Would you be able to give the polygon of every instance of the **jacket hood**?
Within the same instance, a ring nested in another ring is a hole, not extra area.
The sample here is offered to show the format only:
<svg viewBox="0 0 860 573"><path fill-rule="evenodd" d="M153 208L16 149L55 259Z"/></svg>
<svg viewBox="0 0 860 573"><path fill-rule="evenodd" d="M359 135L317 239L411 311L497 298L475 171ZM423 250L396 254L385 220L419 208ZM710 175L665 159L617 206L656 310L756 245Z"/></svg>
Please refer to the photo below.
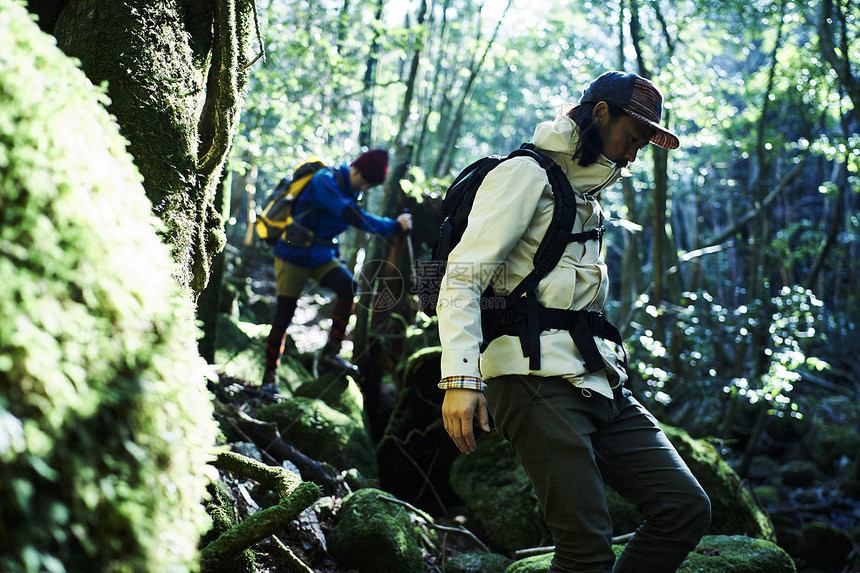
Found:
<svg viewBox="0 0 860 573"><path fill-rule="evenodd" d="M579 126L565 114L571 107L567 104L563 104L559 109L554 120L541 122L535 129L533 141L536 146L544 150L562 153L572 156L575 152L579 141Z"/></svg>
<svg viewBox="0 0 860 573"><path fill-rule="evenodd" d="M617 181L626 171L618 167L611 161L601 154L596 162L585 168L579 167L573 158L579 144L579 126L566 115L575 105L566 102L559 107L555 119L550 121L545 121L537 125L532 140L536 147L549 153L550 157L558 163L571 181L575 188L581 192L587 192L597 186L606 187Z"/></svg>

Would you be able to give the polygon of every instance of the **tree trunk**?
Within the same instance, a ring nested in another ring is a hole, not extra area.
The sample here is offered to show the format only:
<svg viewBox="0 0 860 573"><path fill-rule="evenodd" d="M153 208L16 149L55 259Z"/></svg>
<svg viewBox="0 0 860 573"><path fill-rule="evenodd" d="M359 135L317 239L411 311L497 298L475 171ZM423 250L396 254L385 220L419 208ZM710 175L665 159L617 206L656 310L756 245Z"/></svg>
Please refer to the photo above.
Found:
<svg viewBox="0 0 860 573"><path fill-rule="evenodd" d="M769 174L773 169L767 159L765 131L767 127L768 114L776 77L776 70L778 63L778 54L781 44L786 0L782 0L777 31L773 49L770 55L770 67L766 89L762 99L761 110L757 126L756 155L758 169L751 185L754 201L758 205L766 198L768 184L776 183ZM761 312L763 316L771 316L770 297L765 285L774 278L768 275L772 265L768 265L767 249L771 234L771 222L769 217L763 216L754 228L755 232L751 236L750 264L747 291L749 301L761 301ZM753 358L753 369L750 375L752 379L757 379L766 372L769 358L766 354L769 324L767 320L759 320L751 329L751 350Z"/></svg>
<svg viewBox="0 0 860 573"><path fill-rule="evenodd" d="M449 171L452 162L455 146L459 136L460 129L467 104L470 100L472 87L483 65L485 60L497 37L502 23L513 0L508 0L504 10L497 23L492 35L488 41L480 57L474 57L469 70L469 75L456 111L433 169L433 175L440 176ZM480 39L480 27L479 29L476 45Z"/></svg>
<svg viewBox="0 0 860 573"><path fill-rule="evenodd" d="M215 364L215 353L217 338L217 329L218 319L221 309L221 292L224 274L224 254L223 250L215 254L211 267L211 274L206 287L199 295L197 309L197 316L201 323L202 336L198 342L198 348L201 355L209 364ZM219 184L216 191L214 203L225 220L229 217L231 179L229 171Z"/></svg>
<svg viewBox="0 0 860 573"><path fill-rule="evenodd" d="M402 316L408 314L408 291L405 278L410 276L411 261L403 255L408 238L403 235L396 235L383 242L376 242L370 250L370 255L365 262L364 282L368 288L361 294L356 312L356 325L353 336L354 346L353 361L362 373L362 389L371 421L371 431L375 439L381 437L384 424L381 400L382 375L394 365L381 345L380 336L402 336L405 330L403 325L390 320L392 312L397 309ZM413 150L410 145L405 144L408 117L411 107L423 43L423 37L417 37L401 111L393 165L385 181L382 213L387 216L393 216L403 210L404 196L400 183L408 171ZM422 0L417 19L417 28L420 34L426 13L426 0Z"/></svg>
<svg viewBox="0 0 860 573"><path fill-rule="evenodd" d="M842 2L837 0L834 13L834 4L832 0L822 0L818 22L818 31L819 47L822 55L836 73L837 77L853 104L852 110L855 121L860 125L860 79L852 73L850 56L852 48L847 18L842 9ZM837 53L833 38L836 34L834 26L837 21L839 25L839 52ZM850 10L851 3L846 1L846 5Z"/></svg>
<svg viewBox="0 0 860 573"><path fill-rule="evenodd" d="M80 60L84 71L95 85L108 81L109 111L116 117L143 179L155 213L165 222L161 237L171 246L176 265L176 277L191 299L196 299L208 281L212 259L225 245L223 218L215 204L215 193L231 143L240 105L239 93L246 77L246 49L253 30L253 0L219 0L215 3L154 1L100 2L93 0L70 0L60 13L54 30L60 49Z"/></svg>
<svg viewBox="0 0 860 573"><path fill-rule="evenodd" d="M367 148L371 147L372 140L372 131L374 108L374 98L373 87L375 79L375 73L377 61L377 54L379 47L379 25L381 21L384 4L384 0L378 0L376 6L375 21L377 25L374 30L366 65L364 80L364 97L362 103L362 115L358 139L360 148Z"/></svg>
<svg viewBox="0 0 860 573"><path fill-rule="evenodd" d="M837 192L831 202L833 211L829 219L829 225L826 235L806 277L804 283L807 288L812 289L815 285L824 266L824 262L836 244L840 230L844 224L846 195L849 186L848 177L848 151L843 162L837 165L833 180Z"/></svg>

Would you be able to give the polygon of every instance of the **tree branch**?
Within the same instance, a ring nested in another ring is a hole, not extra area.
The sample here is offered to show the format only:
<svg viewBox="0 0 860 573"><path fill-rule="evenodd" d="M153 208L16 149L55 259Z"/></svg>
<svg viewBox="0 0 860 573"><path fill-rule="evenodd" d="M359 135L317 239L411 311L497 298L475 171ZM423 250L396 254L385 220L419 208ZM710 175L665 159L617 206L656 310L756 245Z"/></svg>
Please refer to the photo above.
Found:
<svg viewBox="0 0 860 573"><path fill-rule="evenodd" d="M734 225L716 235L702 245L699 249L703 249L721 244L760 215L765 208L784 192L788 185L802 170L806 162L806 158L803 158L764 199L742 217L736 221Z"/></svg>

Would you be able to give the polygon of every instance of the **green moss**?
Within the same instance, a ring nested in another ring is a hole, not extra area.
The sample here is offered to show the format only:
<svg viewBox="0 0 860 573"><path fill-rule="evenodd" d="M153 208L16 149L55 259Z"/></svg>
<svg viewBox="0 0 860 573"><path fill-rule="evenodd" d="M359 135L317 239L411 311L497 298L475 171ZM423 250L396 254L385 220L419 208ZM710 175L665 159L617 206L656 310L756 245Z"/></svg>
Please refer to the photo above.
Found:
<svg viewBox="0 0 860 573"><path fill-rule="evenodd" d="M319 399L323 401L334 409L346 415L354 421L364 425L364 409L363 396L357 383L349 377L328 374L315 379L306 378L307 382L300 385L294 392L295 396L300 396Z"/></svg>
<svg viewBox="0 0 860 573"><path fill-rule="evenodd" d="M409 512L402 506L378 499L380 495L389 496L379 489L363 489L352 493L345 498L337 521L328 537L330 554L344 567L356 569L361 573L376 573L384 571L403 573L420 573L424 570L421 549L421 538L411 522Z"/></svg>
<svg viewBox="0 0 860 573"><path fill-rule="evenodd" d="M109 111L118 119L122 134L129 142L128 148L143 176L148 196L167 226L163 237L173 246L173 254L182 269L191 269L190 255L198 221L199 197L189 196L196 178L197 158L197 114L204 95L204 70L195 68L180 14L175 4L161 2L105 2L98 10L92 10L84 3L71 3L57 23L56 34L59 46L66 54L79 59L89 79L96 85L107 82L110 99Z"/></svg>
<svg viewBox="0 0 860 573"><path fill-rule="evenodd" d="M367 476L372 477L379 476L372 441L362 425L344 414L335 410L320 400L304 397L297 397L261 408L257 414L259 419L276 423L283 437L305 454L316 460L328 462L340 470L344 470L354 467Z"/></svg>
<svg viewBox="0 0 860 573"><path fill-rule="evenodd" d="M213 482L207 487L210 497L205 505L206 509L212 520L212 528L200 539L200 546L204 547L223 533L237 525L238 520L232 499L221 481ZM253 573L255 561L254 551L247 549L225 563L203 564L202 573L212 573L224 570L234 573Z"/></svg>
<svg viewBox="0 0 860 573"><path fill-rule="evenodd" d="M513 561L509 558L503 555L492 553L463 553L455 556L447 560L445 564L444 573L505 573L506 569Z"/></svg>
<svg viewBox="0 0 860 573"><path fill-rule="evenodd" d="M501 550L507 552L545 544L549 539L549 534L527 476L506 441L499 434L491 433L478 440L477 450L468 456L460 456L453 464L450 475L450 486L465 501L470 512L483 526L490 542Z"/></svg>
<svg viewBox="0 0 860 573"><path fill-rule="evenodd" d="M695 551L690 553L677 572L681 573L796 573L796 568L788 554L773 542L739 535L729 536L708 535L704 537Z"/></svg>
<svg viewBox="0 0 860 573"><path fill-rule="evenodd" d="M660 425L666 434L710 498L712 510L712 520L708 532L715 535L731 535L741 533L762 539L775 540L776 536L773 524L768 516L758 505L750 490L742 483L739 477L708 442L691 438L684 430L668 426Z"/></svg>
<svg viewBox="0 0 860 573"><path fill-rule="evenodd" d="M678 569L676 573L796 573L795 565L786 552L770 541L741 536L718 536L710 535L704 537L696 550L690 553ZM530 557L515 562L506 569L504 573L543 573L549 568L554 554L549 553ZM625 545L612 545L614 552L617 558L624 549Z"/></svg>
<svg viewBox="0 0 860 573"><path fill-rule="evenodd" d="M103 106L105 99L36 26L18 2L0 0L0 95L0 277L0 433L9 436L0 452L0 569L10 572L60 570L165 571L169 567L194 569L198 536L209 522L200 500L205 496L204 466L216 431L203 378L204 364L197 355L191 303L180 294L172 277L173 261L153 230L157 224L122 136Z"/></svg>

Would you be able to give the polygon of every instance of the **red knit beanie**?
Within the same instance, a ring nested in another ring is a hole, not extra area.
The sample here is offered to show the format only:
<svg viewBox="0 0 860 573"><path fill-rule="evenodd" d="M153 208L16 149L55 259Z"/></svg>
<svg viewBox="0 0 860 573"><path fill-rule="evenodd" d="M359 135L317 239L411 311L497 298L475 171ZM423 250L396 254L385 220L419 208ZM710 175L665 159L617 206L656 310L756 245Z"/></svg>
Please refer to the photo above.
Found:
<svg viewBox="0 0 860 573"><path fill-rule="evenodd" d="M355 167L366 181L372 185L376 185L382 183L387 175L388 165L388 154L387 150L377 148L366 151L352 162L351 166Z"/></svg>

